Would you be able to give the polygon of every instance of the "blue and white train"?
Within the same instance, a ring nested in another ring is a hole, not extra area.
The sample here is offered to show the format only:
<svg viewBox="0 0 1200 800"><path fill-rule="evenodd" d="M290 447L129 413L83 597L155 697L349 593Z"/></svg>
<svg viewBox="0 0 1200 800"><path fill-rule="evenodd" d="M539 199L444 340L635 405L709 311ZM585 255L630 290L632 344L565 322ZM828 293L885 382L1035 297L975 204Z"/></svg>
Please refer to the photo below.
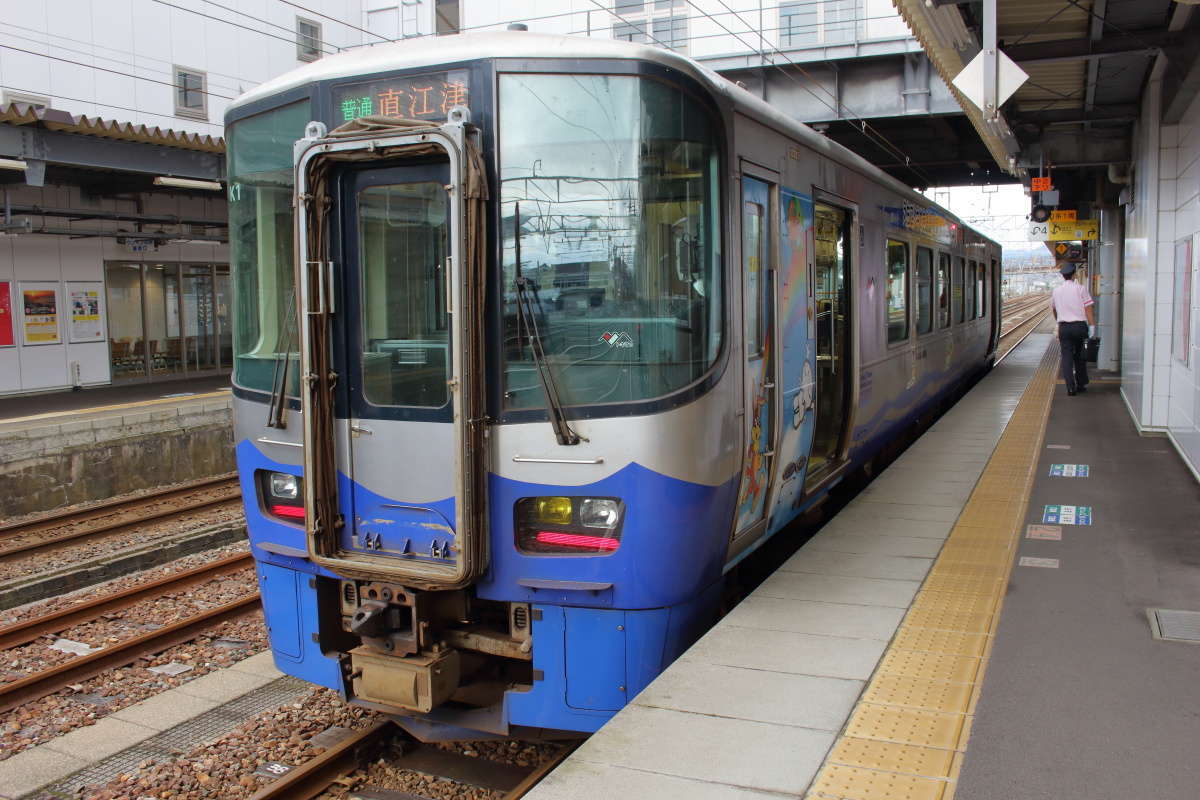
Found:
<svg viewBox="0 0 1200 800"><path fill-rule="evenodd" d="M236 445L246 513L275 660L281 669L391 715L424 740L596 730L690 645L715 617L724 573L992 362L999 331L999 247L880 170L682 55L623 42L507 32L401 41L325 57L243 94L227 111L231 242L236 284Z"/></svg>

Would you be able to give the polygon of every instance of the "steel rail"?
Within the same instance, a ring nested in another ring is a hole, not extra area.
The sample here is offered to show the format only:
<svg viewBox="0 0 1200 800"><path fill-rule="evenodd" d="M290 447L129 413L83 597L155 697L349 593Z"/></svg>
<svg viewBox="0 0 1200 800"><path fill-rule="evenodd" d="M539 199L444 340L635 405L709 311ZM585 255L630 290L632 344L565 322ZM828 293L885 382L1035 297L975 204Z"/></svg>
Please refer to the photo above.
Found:
<svg viewBox="0 0 1200 800"><path fill-rule="evenodd" d="M135 528L151 522L159 522L185 516L214 507L237 502L240 497L240 491L236 490L221 497L202 500L183 507L169 508L143 514L135 518L115 521L92 527L87 527L48 538L11 546L0 550L0 562L4 562L36 552L54 548L83 539L117 532L130 528ZM48 526L31 530L29 533L42 533L53 529ZM133 511L133 507L122 510Z"/></svg>
<svg viewBox="0 0 1200 800"><path fill-rule="evenodd" d="M505 795L503 800L519 800L559 765L582 744L582 740L565 746L552 758L536 766L524 780Z"/></svg>
<svg viewBox="0 0 1200 800"><path fill-rule="evenodd" d="M364 759L364 753L378 748L388 738L398 732L397 726L389 720L380 722L368 728L359 729L313 758L256 791L248 800L307 800L321 794L338 778L356 769Z"/></svg>
<svg viewBox="0 0 1200 800"><path fill-rule="evenodd" d="M255 609L260 601L259 592L238 599L205 611L165 627L122 642L0 686L0 714L50 694L73 683L88 679L106 671L134 662L142 655L160 652L170 647L193 639L206 629Z"/></svg>
<svg viewBox="0 0 1200 800"><path fill-rule="evenodd" d="M253 560L251 554L247 552L236 554L181 572L98 597L53 613L0 627L0 650L11 648L34 640L43 635L60 631L81 623L93 620L107 612L126 608L144 600L160 597L165 593L238 571L251 566Z"/></svg>
<svg viewBox="0 0 1200 800"><path fill-rule="evenodd" d="M1000 364L1003 360L1013 353L1022 342L1030 335L1035 332L1038 326L1050 313L1049 307L1038 314L1034 315L1020 323L1007 333L1003 334L998 342L1003 341L1009 337L1014 336L1021 327L1027 325L1028 329L1007 349L994 361L993 367Z"/></svg>
<svg viewBox="0 0 1200 800"><path fill-rule="evenodd" d="M238 480L236 472L179 485L174 485L155 492L134 497L114 498L71 511L55 512L33 519L0 525L0 538L6 539L21 535L54 529L63 525L78 523L136 509L152 502L164 500L221 484L234 484Z"/></svg>

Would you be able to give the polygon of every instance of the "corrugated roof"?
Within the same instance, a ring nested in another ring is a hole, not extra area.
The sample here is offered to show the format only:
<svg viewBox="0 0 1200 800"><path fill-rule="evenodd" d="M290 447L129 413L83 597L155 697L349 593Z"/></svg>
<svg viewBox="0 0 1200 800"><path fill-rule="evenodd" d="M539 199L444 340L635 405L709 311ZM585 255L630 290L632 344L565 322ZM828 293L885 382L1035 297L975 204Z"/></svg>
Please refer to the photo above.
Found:
<svg viewBox="0 0 1200 800"><path fill-rule="evenodd" d="M81 115L73 115L65 111L53 109L40 109L25 103L16 102L0 107L0 122L15 125L39 125L51 130L62 131L110 139L137 142L198 151L217 153L225 153L225 138L176 130Z"/></svg>

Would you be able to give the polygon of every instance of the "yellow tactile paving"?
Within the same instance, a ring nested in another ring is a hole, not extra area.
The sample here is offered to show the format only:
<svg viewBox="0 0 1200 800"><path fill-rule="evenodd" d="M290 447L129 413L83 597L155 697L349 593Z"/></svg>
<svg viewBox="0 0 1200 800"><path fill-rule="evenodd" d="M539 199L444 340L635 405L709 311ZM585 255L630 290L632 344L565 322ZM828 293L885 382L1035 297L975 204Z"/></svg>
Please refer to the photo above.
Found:
<svg viewBox="0 0 1200 800"><path fill-rule="evenodd" d="M949 774L955 755L955 751L848 737L839 740L833 749L831 760L842 765L916 775Z"/></svg>
<svg viewBox="0 0 1200 800"><path fill-rule="evenodd" d="M913 800L944 800L948 783L918 776L872 770L834 764L826 768L814 783L813 788L807 796L808 800L859 800L863 798L907 798Z"/></svg>
<svg viewBox="0 0 1200 800"><path fill-rule="evenodd" d="M976 684L951 683L896 674L880 674L870 683L862 698L869 702L951 713L970 708Z"/></svg>
<svg viewBox="0 0 1200 800"><path fill-rule="evenodd" d="M1044 437L1058 356L1057 342L1051 342L969 499L901 625L806 797L810 800L952 800L958 778L1017 545L1022 535L1027 501Z"/></svg>
<svg viewBox="0 0 1200 800"><path fill-rule="evenodd" d="M988 643L988 636L984 634L937 629L921 628L913 626L905 626L898 633L893 642L894 647L905 650L977 657L982 656Z"/></svg>

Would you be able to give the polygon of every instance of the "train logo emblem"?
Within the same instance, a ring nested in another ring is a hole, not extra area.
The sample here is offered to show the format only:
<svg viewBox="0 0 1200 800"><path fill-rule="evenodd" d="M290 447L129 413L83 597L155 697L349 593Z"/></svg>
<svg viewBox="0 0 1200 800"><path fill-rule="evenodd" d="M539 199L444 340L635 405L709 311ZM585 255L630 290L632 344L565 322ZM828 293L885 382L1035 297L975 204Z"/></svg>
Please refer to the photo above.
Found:
<svg viewBox="0 0 1200 800"><path fill-rule="evenodd" d="M612 332L605 331L598 339L604 342L611 347L626 348L634 348L634 343L632 338L626 331Z"/></svg>

